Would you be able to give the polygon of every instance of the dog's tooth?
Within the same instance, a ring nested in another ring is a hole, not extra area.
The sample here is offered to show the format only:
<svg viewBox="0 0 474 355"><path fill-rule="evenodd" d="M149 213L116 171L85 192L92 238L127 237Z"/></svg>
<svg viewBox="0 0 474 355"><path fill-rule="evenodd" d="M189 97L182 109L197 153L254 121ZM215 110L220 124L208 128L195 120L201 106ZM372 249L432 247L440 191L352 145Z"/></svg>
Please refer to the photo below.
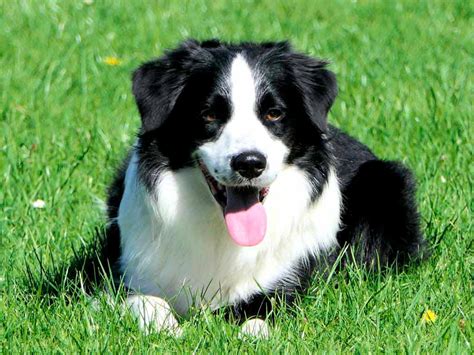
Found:
<svg viewBox="0 0 474 355"><path fill-rule="evenodd" d="M212 184L208 185L210 186L210 189L213 194L216 194L217 192L217 191L214 185Z"/></svg>

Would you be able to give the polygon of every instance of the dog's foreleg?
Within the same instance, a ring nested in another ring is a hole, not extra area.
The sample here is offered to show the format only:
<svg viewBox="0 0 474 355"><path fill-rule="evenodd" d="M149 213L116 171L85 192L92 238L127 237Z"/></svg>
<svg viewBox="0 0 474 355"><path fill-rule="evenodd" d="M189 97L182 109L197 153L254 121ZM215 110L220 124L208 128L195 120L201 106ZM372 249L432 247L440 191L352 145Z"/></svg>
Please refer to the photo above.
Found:
<svg viewBox="0 0 474 355"><path fill-rule="evenodd" d="M258 338L263 339L267 339L270 335L270 330L268 325L266 321L262 319L258 318L254 318L248 320L244 322L241 328L240 333L241 336L249 336Z"/></svg>
<svg viewBox="0 0 474 355"><path fill-rule="evenodd" d="M182 332L177 320L173 314L170 306L167 301L158 297L146 295L132 295L126 298L125 306L138 320L140 328L146 332L154 331L157 332L166 331L175 336L180 336Z"/></svg>

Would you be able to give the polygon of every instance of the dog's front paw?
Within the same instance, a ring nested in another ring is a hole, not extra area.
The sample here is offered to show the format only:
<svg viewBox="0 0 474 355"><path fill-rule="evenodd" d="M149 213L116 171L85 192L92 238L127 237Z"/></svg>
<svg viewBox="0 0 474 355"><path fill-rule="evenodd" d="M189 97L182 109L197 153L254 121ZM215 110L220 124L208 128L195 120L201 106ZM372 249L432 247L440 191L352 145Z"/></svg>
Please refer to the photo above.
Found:
<svg viewBox="0 0 474 355"><path fill-rule="evenodd" d="M258 338L265 339L269 338L270 334L270 330L268 324L264 320L256 318L257 319L251 319L246 321L242 326L240 332L240 336L249 336Z"/></svg>
<svg viewBox="0 0 474 355"><path fill-rule="evenodd" d="M158 297L143 295L134 295L128 297L126 301L126 306L138 320L140 328L147 333L154 331L158 332L163 331L167 331L172 335L178 337L183 333L177 321L172 312L170 305L164 300Z"/></svg>

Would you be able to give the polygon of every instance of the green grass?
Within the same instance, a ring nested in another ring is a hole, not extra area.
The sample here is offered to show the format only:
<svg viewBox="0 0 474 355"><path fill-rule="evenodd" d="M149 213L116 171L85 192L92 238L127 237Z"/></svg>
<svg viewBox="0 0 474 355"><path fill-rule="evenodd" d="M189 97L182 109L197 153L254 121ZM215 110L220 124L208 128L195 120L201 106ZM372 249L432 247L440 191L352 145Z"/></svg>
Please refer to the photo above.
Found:
<svg viewBox="0 0 474 355"><path fill-rule="evenodd" d="M80 1L0 1L0 352L69 351L148 352L165 351L234 352L428 352L471 353L473 336L473 261L472 244L473 180L472 109L473 87L473 7L470 1L300 1L294 4L267 0L234 2L216 1L94 1L90 6ZM290 39L298 50L331 60L341 89L329 120L363 141L383 158L402 160L414 170L419 184L418 195L425 233L433 248L433 257L420 266L398 273L368 275L354 267L329 279L315 279L308 294L301 298L295 316L283 311L277 313L272 337L268 340L239 340L237 327L205 312L183 321L185 336L176 340L163 334L143 335L130 317L121 317L118 310L105 306L96 312L84 296L74 296L67 284L56 284L57 295L46 295L27 280L49 280L44 275L69 262L76 251L91 243L96 229L104 226L103 200L115 167L125 154L140 121L130 91L130 72L143 62L188 37L218 37L228 40L255 40ZM431 309L439 316L433 324L424 324L419 320L424 310ZM106 66L102 60L107 56L117 56L121 61L120 66ZM33 209L31 203L38 198L46 201L45 209Z"/></svg>

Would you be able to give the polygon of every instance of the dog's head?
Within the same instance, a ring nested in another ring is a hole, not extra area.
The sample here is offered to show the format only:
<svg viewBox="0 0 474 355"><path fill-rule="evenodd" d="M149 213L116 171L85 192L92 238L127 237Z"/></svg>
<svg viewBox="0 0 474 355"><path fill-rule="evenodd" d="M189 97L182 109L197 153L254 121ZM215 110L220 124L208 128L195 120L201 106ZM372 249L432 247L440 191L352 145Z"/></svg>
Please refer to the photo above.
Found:
<svg viewBox="0 0 474 355"><path fill-rule="evenodd" d="M133 90L142 119L140 138L142 160L148 168L160 164L174 170L190 166L198 166L205 176L213 196L223 209L229 233L239 245L254 245L262 240L266 227L265 212L261 203L271 185L285 165L296 165L305 170L315 169L313 165L323 161L326 153L324 140L327 124L327 114L336 96L337 88L334 75L325 68L325 62L294 52L287 43L274 43L229 45L213 40L200 43L190 40L157 60L144 64L133 75ZM318 172L324 175L325 167L321 166Z"/></svg>

